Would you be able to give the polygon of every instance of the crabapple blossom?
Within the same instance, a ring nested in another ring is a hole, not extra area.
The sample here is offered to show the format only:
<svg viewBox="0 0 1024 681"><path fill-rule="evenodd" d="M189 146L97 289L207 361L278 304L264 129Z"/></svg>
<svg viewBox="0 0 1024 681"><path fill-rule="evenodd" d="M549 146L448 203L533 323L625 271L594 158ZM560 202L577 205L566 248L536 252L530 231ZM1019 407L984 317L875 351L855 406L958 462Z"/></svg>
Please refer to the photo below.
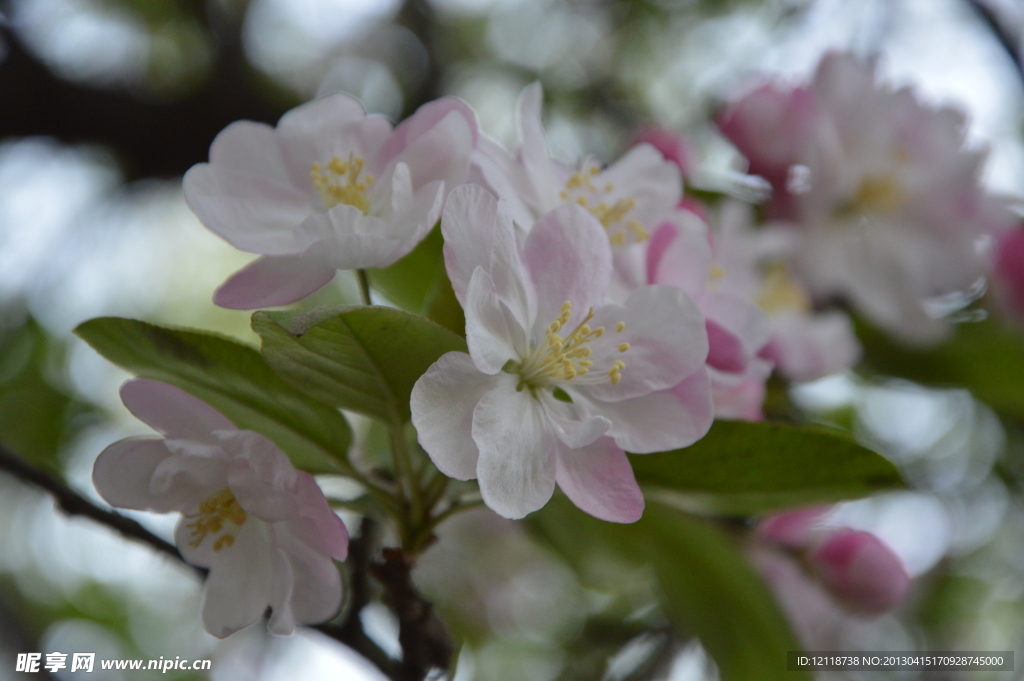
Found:
<svg viewBox="0 0 1024 681"><path fill-rule="evenodd" d="M765 519L758 528L758 537L776 546L803 555L812 573L836 602L849 612L864 615L876 615L895 608L906 598L911 581L906 569L896 554L873 534L852 529L830 527L825 521L832 507L821 506L780 513Z"/></svg>
<svg viewBox="0 0 1024 681"><path fill-rule="evenodd" d="M592 158L584 159L578 167L571 167L551 157L545 139L541 116L543 93L540 83L532 83L521 92L518 105L520 144L513 155L489 139L481 138L474 156L474 170L480 177L475 180L506 201L513 220L524 230L529 230L535 220L559 206L572 203L582 206L600 222L613 246L622 247L646 241L663 218L673 213L681 197L682 181L680 170L648 142L633 147L615 163L604 169Z"/></svg>
<svg viewBox="0 0 1024 681"><path fill-rule="evenodd" d="M676 285L685 291L696 301L706 319L709 342L708 368L714 390L717 417L760 420L766 381L774 367L791 380L809 380L850 367L857 358L860 351L847 318L840 312L812 313L809 299L775 255L786 243L771 232L755 232L751 229L749 209L737 202L726 202L716 214L716 230L710 231L697 214L688 210L681 213L689 217L663 222L646 246L644 267L647 283Z"/></svg>
<svg viewBox="0 0 1024 681"><path fill-rule="evenodd" d="M388 266L409 252L436 225L447 190L465 181L477 133L475 113L458 99L443 98L424 105L395 129L386 117L366 114L360 102L341 92L304 104L285 114L275 128L250 121L233 122L217 136L210 148L210 161L191 168L184 177L185 200L203 224L237 248L263 256L225 281L215 294L214 301L224 307L245 309L286 304L308 295L330 281L336 270Z"/></svg>
<svg viewBox="0 0 1024 681"><path fill-rule="evenodd" d="M442 473L460 480L478 478L484 502L504 517L519 518L545 505L557 484L577 506L599 518L632 523L642 514L643 500L624 451L646 453L687 446L704 435L714 418L705 363L708 349L704 322L697 307L679 287L647 286L636 289L622 305L604 303L612 272L611 250L604 227L590 212L575 204L562 205L539 219L520 247L508 207L481 186L465 185L452 191L442 217L446 268L454 290L465 311L469 354L450 351L433 364L414 386L411 402L412 418L422 445Z"/></svg>
<svg viewBox="0 0 1024 681"><path fill-rule="evenodd" d="M929 314L925 300L967 288L984 273L977 246L981 237L1001 231L1014 222L1005 201L985 191L978 182L986 151L965 148L965 118L953 109L923 105L907 87L897 90L876 83L874 65L845 53L826 53L807 87L786 88L773 84L759 88L730 106L719 119L720 129L750 161L750 172L764 176L773 186L773 197L765 209L768 217L787 222L800 235L792 259L799 277L815 298L844 297L874 323L911 342L926 342L940 338L949 325Z"/></svg>
<svg viewBox="0 0 1024 681"><path fill-rule="evenodd" d="M257 433L238 429L211 406L173 386L153 380L133 379L121 387L121 398L132 413L162 434L164 438L130 438L110 445L97 457L92 478L98 493L114 507L165 513L175 511L183 513L175 531L175 543L186 562L210 569L203 591L202 620L207 632L222 638L259 620L270 607L269 628L274 634L289 635L297 623L317 623L329 619L340 608L342 591L339 573L332 559L344 560L349 540L342 521L334 514L312 475L295 469L287 458L271 441Z"/></svg>

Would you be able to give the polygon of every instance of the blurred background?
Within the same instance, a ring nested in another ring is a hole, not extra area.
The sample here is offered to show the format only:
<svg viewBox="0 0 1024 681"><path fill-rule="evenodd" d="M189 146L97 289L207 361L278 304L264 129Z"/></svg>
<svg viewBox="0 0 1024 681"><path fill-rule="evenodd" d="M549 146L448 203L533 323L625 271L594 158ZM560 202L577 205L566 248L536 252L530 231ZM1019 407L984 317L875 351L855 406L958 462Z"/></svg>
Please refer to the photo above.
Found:
<svg viewBox="0 0 1024 681"><path fill-rule="evenodd" d="M970 115L970 142L992 149L983 179L993 190L1024 194L1024 81L1021 69L1024 4L1017 0L156 0L0 0L0 442L56 474L100 504L90 482L92 460L109 442L148 431L121 407L116 388L128 377L70 334L75 325L93 316L116 315L213 330L256 345L246 313L215 308L210 301L215 286L250 259L202 228L184 204L179 178L194 163L203 162L215 133L237 118L270 122L300 102L341 89L359 97L369 110L399 120L435 96L457 94L476 108L483 130L507 145L515 143L515 97L532 80L544 83L549 146L568 161L588 153L610 162L650 123L687 134L698 160L692 184L712 188L741 167L735 153L707 122L724 100L767 73L803 80L829 47L878 56L880 76L898 85L912 84L925 101L955 105ZM875 532L894 548L917 581L911 600L899 611L876 620L836 621L817 649L1015 649L1024 668L1024 431L1003 421L964 390L926 388L903 380L847 374L792 388L790 397L808 417L842 424L900 465L914 489L841 506L842 523ZM383 678L339 644L311 632L275 640L258 625L221 642L202 632L198 616L200 586L190 573L86 520L65 518L43 494L0 473L0 679L13 678L17 652L96 651L99 658L213 658L212 679ZM632 679L711 680L716 672L697 642L678 639L652 612L651 581L641 574L584 583L515 524L480 510L444 525L441 540L418 567L417 580L464 643L456 680ZM362 612L365 626L387 651L397 652L396 625L381 605ZM341 275L316 301L355 300L355 283ZM174 517L134 514L156 533L170 537ZM986 679L1024 678L1021 672L984 675ZM97 681L125 673L95 671Z"/></svg>

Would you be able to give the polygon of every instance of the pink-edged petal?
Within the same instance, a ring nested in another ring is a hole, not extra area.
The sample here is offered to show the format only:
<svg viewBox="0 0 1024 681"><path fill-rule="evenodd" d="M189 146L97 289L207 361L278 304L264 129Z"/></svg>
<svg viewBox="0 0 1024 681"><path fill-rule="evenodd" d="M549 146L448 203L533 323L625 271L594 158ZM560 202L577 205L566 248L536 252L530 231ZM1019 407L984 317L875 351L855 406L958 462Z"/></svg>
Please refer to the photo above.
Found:
<svg viewBox="0 0 1024 681"><path fill-rule="evenodd" d="M649 127L642 130L636 137L636 144L647 143L656 148L666 160L673 162L684 176L692 170L693 156L690 146L685 136L657 127Z"/></svg>
<svg viewBox="0 0 1024 681"><path fill-rule="evenodd" d="M294 518L298 513L294 490L297 480L297 471L283 452L272 442L262 435L251 431L234 431L229 433L218 433L222 448L231 458L227 476L228 486L241 507L247 512L267 522L275 522Z"/></svg>
<svg viewBox="0 0 1024 681"><path fill-rule="evenodd" d="M132 414L168 438L191 439L208 443L216 443L211 433L218 430L235 430L235 426L225 417L208 404L179 388L163 382L147 379L132 379L121 385L120 394L122 401Z"/></svg>
<svg viewBox="0 0 1024 681"><path fill-rule="evenodd" d="M801 549L810 545L815 535L815 531L821 523L825 515L832 511L833 506L815 506L776 514L766 518L758 525L757 534L776 544L794 549Z"/></svg>
<svg viewBox="0 0 1024 681"><path fill-rule="evenodd" d="M543 337L543 330L559 318L564 302L572 303L572 314L567 324L567 331L575 327L588 314L588 310L600 307L604 301L612 273L611 251L606 233L599 222L586 209L570 204L557 208L539 219L530 232L524 248L524 260L537 295L537 311L534 331Z"/></svg>
<svg viewBox="0 0 1024 681"><path fill-rule="evenodd" d="M772 319L774 334L771 342L761 354L774 361L781 373L791 380L798 381L812 380L853 367L860 357L861 349L849 319L843 312L831 311L813 315L778 315Z"/></svg>
<svg viewBox="0 0 1024 681"><path fill-rule="evenodd" d="M905 600L910 588L911 580L904 566L896 554L871 533L852 530L842 530L830 536L812 553L811 562L814 570L831 594L851 610L867 614L879 614L895 608Z"/></svg>
<svg viewBox="0 0 1024 681"><path fill-rule="evenodd" d="M610 420L612 425L608 433L620 447L630 452L642 454L686 447L703 437L710 427L714 417L714 406L712 401L710 380L705 370L701 369L672 389L655 392L641 397L615 402L589 401L588 406L593 413L604 416Z"/></svg>
<svg viewBox="0 0 1024 681"><path fill-rule="evenodd" d="M597 518L611 522L630 523L637 521L643 513L644 500L627 457L611 438L603 437L587 447L576 449L562 448L558 455L556 473L557 484L576 506Z"/></svg>
<svg viewBox="0 0 1024 681"><path fill-rule="evenodd" d="M706 327L709 344L709 351L707 362L709 366L724 372L743 372L750 357L740 340L728 331L711 320L706 320Z"/></svg>
<svg viewBox="0 0 1024 681"><path fill-rule="evenodd" d="M634 291L623 305L607 305L597 310L589 325L593 328L604 327L604 335L591 342L593 371L607 371L616 360L625 363L620 382L614 385L609 381L586 386L587 395L606 401L629 399L672 387L704 366L708 351L708 341L703 317L694 302L679 288L667 286L645 286ZM625 324L622 332L617 331L620 322Z"/></svg>
<svg viewBox="0 0 1024 681"><path fill-rule="evenodd" d="M700 298L700 307L705 316L709 343L708 364L717 369L728 372L742 372L750 361L772 337L772 329L769 320L763 311L753 302L729 293L709 291Z"/></svg>
<svg viewBox="0 0 1024 681"><path fill-rule="evenodd" d="M712 259L711 250L706 235L692 224L685 227L673 221L665 221L654 231L647 247L646 255L647 283L672 285L681 288L693 298L704 292L709 276ZM692 219L685 222L696 222L696 217Z"/></svg>
<svg viewBox="0 0 1024 681"><path fill-rule="evenodd" d="M525 177L529 185L529 192L533 194L532 202L536 204L534 208L542 212L561 203L558 193L564 184L559 181L555 171L556 166L550 157L545 138L541 115L543 104L543 89L539 82L534 82L524 88L520 94L517 109L520 143L518 151L519 159L525 171Z"/></svg>
<svg viewBox="0 0 1024 681"><path fill-rule="evenodd" d="M339 571L329 559L322 558L323 565L313 570L305 562L297 560L289 554L286 545L284 552L290 560L293 580L290 596L289 606L295 622L305 624L315 624L326 621L336 614L341 607L342 595L342 586ZM321 579L322 574L331 577L326 581Z"/></svg>
<svg viewBox="0 0 1024 681"><path fill-rule="evenodd" d="M214 292L213 302L220 307L247 310L285 305L296 301L320 289L332 280L336 272L334 267L304 256L262 256L234 274Z"/></svg>
<svg viewBox="0 0 1024 681"><path fill-rule="evenodd" d="M766 389L765 384L773 369L773 363L756 356L749 362L745 371L740 374L721 372L709 367L708 372L711 379L716 418L759 421L764 419L762 410Z"/></svg>
<svg viewBox="0 0 1024 681"><path fill-rule="evenodd" d="M520 325L512 313L499 298L493 281L487 272L478 267L471 280L465 306L467 344L473 361L479 371L491 375L498 374L508 361L519 358L527 338L527 332Z"/></svg>
<svg viewBox="0 0 1024 681"><path fill-rule="evenodd" d="M419 442L441 472L450 477L461 480L476 478L479 452L472 436L473 412L483 395L503 382L501 377L494 377L480 372L466 353L448 352L432 365L415 383L411 396L412 421L417 431Z"/></svg>
<svg viewBox="0 0 1024 681"><path fill-rule="evenodd" d="M476 116L472 109L462 100L450 96L438 99L423 105L411 116L405 119L395 130L381 151L381 157L385 164L401 157L416 165L417 185L443 178L451 187L463 182L470 152L476 144L479 132Z"/></svg>
<svg viewBox="0 0 1024 681"><path fill-rule="evenodd" d="M542 507L551 497L555 483L556 452L559 445L542 406L527 390L515 390L516 377L502 374L501 385L483 395L474 411L472 432L479 451L477 470L482 497L486 505L503 517L517 519Z"/></svg>
<svg viewBox="0 0 1024 681"><path fill-rule="evenodd" d="M202 616L204 627L209 633L218 638L223 638L259 620L270 603L270 597L273 587L273 571L274 561L273 550L258 523L250 520L244 524L231 545L216 553L203 593Z"/></svg>
<svg viewBox="0 0 1024 681"><path fill-rule="evenodd" d="M127 439L116 442L104 449L97 458L93 468L92 480L97 491L103 499L112 506L119 508L165 512L177 510L177 500L162 494L155 494L150 491L150 482L158 465L171 454L160 439Z"/></svg>
<svg viewBox="0 0 1024 681"><path fill-rule="evenodd" d="M346 526L330 507L322 491L313 476L303 471L298 471L295 492L298 509L300 516L309 520L315 528L329 556L342 561L347 557L349 539Z"/></svg>
<svg viewBox="0 0 1024 681"><path fill-rule="evenodd" d="M245 251L267 255L291 255L301 251L305 246L296 239L295 230L312 211L311 195L292 186L251 174L207 164L197 164L184 175L183 182L186 203L204 225L237 248Z"/></svg>

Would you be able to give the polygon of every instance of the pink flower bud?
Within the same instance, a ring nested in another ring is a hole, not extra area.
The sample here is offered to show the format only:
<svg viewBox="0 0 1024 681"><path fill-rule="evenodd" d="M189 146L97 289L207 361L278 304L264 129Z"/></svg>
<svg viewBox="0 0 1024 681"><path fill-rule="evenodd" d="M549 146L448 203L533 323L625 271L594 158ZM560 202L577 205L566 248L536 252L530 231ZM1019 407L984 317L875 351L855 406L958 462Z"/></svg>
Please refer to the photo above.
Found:
<svg viewBox="0 0 1024 681"><path fill-rule="evenodd" d="M898 557L874 535L866 532L851 530L840 530L827 538L809 557L814 571L828 591L849 610L864 614L879 614L897 607L906 598L911 582L910 577Z"/></svg>

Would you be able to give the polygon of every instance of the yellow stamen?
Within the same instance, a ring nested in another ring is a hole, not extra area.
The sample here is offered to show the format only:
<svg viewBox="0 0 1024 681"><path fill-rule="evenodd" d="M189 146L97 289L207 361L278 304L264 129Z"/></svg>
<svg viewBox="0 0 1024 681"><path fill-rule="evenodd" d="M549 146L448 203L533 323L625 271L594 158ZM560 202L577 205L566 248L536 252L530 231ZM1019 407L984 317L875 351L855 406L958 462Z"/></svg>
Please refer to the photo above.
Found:
<svg viewBox="0 0 1024 681"><path fill-rule="evenodd" d="M203 501L199 506L197 514L185 516L197 519L185 526L191 530L191 537L190 546L197 547L203 542L208 535L221 535L215 540L212 548L216 553L226 546L230 547L234 541L234 535L225 526L229 522L240 528L247 520L247 513L241 508L230 489L225 488L216 494Z"/></svg>
<svg viewBox="0 0 1024 681"><path fill-rule="evenodd" d="M313 162L310 174L311 179L321 198L325 207L329 209L339 204L347 204L355 207L366 215L370 207L368 189L374 186L375 178L370 173L363 173L364 160L350 153L347 161L337 156L332 157L325 166L318 162Z"/></svg>
<svg viewBox="0 0 1024 681"><path fill-rule="evenodd" d="M621 321L617 323L616 327L616 331L620 333L624 331L625 327L626 326L624 321Z"/></svg>

